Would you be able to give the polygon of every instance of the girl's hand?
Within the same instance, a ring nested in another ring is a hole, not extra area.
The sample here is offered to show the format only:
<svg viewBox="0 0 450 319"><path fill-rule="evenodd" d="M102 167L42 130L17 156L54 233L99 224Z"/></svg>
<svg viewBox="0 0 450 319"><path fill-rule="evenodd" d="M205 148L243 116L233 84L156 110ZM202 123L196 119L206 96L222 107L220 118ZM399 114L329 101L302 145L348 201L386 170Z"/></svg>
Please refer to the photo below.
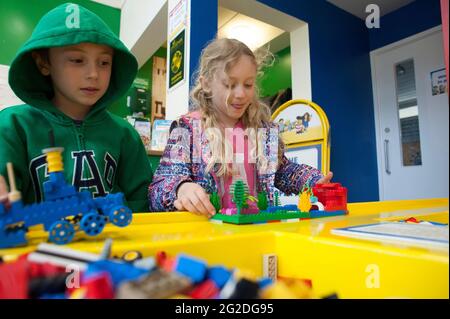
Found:
<svg viewBox="0 0 450 319"><path fill-rule="evenodd" d="M331 180L333 176L333 174L334 173L330 172L325 176L323 177L315 184L325 184L330 183Z"/></svg>
<svg viewBox="0 0 450 319"><path fill-rule="evenodd" d="M0 204L7 204L8 202L8 187L4 178L1 174L0 177Z"/></svg>
<svg viewBox="0 0 450 319"><path fill-rule="evenodd" d="M215 214L215 209L210 201L209 196L201 186L195 183L190 182L186 182L179 186L177 193L177 199L175 200L174 205L178 210L183 211L188 211L195 214L204 216L211 217Z"/></svg>

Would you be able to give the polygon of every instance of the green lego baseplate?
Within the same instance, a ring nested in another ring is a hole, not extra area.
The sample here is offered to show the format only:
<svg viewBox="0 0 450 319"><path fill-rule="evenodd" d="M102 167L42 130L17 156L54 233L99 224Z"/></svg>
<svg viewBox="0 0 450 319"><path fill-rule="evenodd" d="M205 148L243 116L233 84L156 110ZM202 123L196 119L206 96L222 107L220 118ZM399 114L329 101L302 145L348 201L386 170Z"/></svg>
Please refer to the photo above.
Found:
<svg viewBox="0 0 450 319"><path fill-rule="evenodd" d="M255 214L241 214L227 215L219 213L216 214L210 219L222 221L226 223L239 224L245 224L262 223L272 221L277 221L293 219L309 219L339 216L348 214L348 211L339 210L335 211L314 211L308 212L290 211L286 211L281 210L274 212L262 212Z"/></svg>
<svg viewBox="0 0 450 319"><path fill-rule="evenodd" d="M219 213L215 214L211 219L216 220L220 220L227 223L240 224L250 224L255 223L272 221L293 219L297 219L301 218L304 219L311 218L310 213L306 212L290 211L278 211L276 212L261 212L257 214L241 214L227 215Z"/></svg>
<svg viewBox="0 0 450 319"><path fill-rule="evenodd" d="M222 208L220 198L216 191L210 194L210 199L217 213L210 219L227 223L238 224L246 224L263 223L273 221L293 220L319 218L336 216L349 214L347 210L336 210L332 211L318 210L311 210L308 212L302 212L297 209L298 205L287 205L281 206L278 190L274 194L274 206L268 207L268 201L266 192L258 192L257 198L248 195L248 186L241 180L236 180L230 187L230 195L232 195L232 201L236 206L235 210L228 208ZM318 200L313 194L308 181L303 187L299 195L304 193L309 194L310 198L314 198L313 203ZM255 202L260 212L255 213L253 208L252 212L242 213L242 209L249 209L248 200ZM227 215L228 211L232 211L234 214ZM222 211L227 213L219 213ZM310 207L312 206L310 202Z"/></svg>

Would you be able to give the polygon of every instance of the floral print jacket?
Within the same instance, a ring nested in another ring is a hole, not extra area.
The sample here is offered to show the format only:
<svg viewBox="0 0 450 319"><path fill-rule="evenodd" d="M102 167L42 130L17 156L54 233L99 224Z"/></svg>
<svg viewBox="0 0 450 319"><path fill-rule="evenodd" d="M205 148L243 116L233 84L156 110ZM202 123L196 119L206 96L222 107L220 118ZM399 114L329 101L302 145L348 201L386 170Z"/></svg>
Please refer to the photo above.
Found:
<svg viewBox="0 0 450 319"><path fill-rule="evenodd" d="M175 211L174 202L177 196L177 189L184 182L193 182L202 186L207 193L218 192L218 179L214 173L214 169L207 173L205 172L210 156L209 143L204 133L200 129L200 118L188 113L172 123L167 144L149 188L148 194L150 211ZM275 123L265 123L263 134L265 138L262 143L267 164L264 169L257 168L256 179L257 192L264 191L268 194L268 202L272 205L276 188L287 195L298 194L305 183L309 181L311 187L323 176L319 170L308 165L293 163L287 159L282 148L281 160L279 164L278 149L279 130ZM256 167L260 167L257 160Z"/></svg>

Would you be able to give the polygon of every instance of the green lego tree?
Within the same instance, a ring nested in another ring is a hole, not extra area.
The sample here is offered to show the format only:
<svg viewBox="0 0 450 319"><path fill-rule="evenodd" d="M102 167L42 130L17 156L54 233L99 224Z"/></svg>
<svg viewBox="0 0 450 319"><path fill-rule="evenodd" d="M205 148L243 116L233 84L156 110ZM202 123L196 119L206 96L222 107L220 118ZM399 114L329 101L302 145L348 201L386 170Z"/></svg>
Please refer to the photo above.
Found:
<svg viewBox="0 0 450 319"><path fill-rule="evenodd" d="M221 202L220 198L217 193L218 192L213 192L210 196L210 200L215 209L217 213L219 213L221 208Z"/></svg>
<svg viewBox="0 0 450 319"><path fill-rule="evenodd" d="M248 197L248 187L242 180L238 180L232 184L230 188L230 193L233 197L232 196L232 201L236 204L237 212L239 215L241 212L242 208L246 208L248 207L247 203Z"/></svg>
<svg viewBox="0 0 450 319"><path fill-rule="evenodd" d="M264 211L267 210L268 206L267 193L264 191L260 192L259 191L257 198L258 198L257 202L258 200L257 206L258 204L258 208L260 211Z"/></svg>
<svg viewBox="0 0 450 319"><path fill-rule="evenodd" d="M278 191L275 191L274 198L274 206L281 206L281 201L280 203L279 195Z"/></svg>

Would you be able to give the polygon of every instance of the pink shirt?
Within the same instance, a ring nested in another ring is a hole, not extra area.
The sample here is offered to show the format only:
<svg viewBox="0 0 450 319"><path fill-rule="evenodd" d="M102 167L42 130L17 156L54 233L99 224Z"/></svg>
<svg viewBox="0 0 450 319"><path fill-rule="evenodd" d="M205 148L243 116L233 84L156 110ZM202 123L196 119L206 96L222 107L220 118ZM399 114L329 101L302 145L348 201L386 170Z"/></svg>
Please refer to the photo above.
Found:
<svg viewBox="0 0 450 319"><path fill-rule="evenodd" d="M231 164L233 169L233 175L223 176L217 179L214 173L212 174L218 183L218 194L221 198L221 203L223 208L236 208L236 205L231 201L232 197L229 191L231 185L235 180L242 179L247 185L249 189L249 195L256 196L256 191L255 187L256 183L256 168L255 161L250 160L249 151L253 145L245 134L245 129L242 120L236 123L233 129L233 134L227 135L228 140L233 146L233 163ZM190 113L191 118L201 119L201 113L198 111L194 111Z"/></svg>
<svg viewBox="0 0 450 319"><path fill-rule="evenodd" d="M232 201L232 197L229 191L231 184L238 179L242 179L247 184L249 191L249 195L256 196L255 184L256 176L256 170L254 161L250 160L249 150L253 146L247 135L244 134L245 130L242 122L240 120L233 129L233 134L227 137L233 146L233 163L231 163L233 170L233 175L223 176L220 178L219 193L222 199L222 207L227 208L236 207Z"/></svg>

